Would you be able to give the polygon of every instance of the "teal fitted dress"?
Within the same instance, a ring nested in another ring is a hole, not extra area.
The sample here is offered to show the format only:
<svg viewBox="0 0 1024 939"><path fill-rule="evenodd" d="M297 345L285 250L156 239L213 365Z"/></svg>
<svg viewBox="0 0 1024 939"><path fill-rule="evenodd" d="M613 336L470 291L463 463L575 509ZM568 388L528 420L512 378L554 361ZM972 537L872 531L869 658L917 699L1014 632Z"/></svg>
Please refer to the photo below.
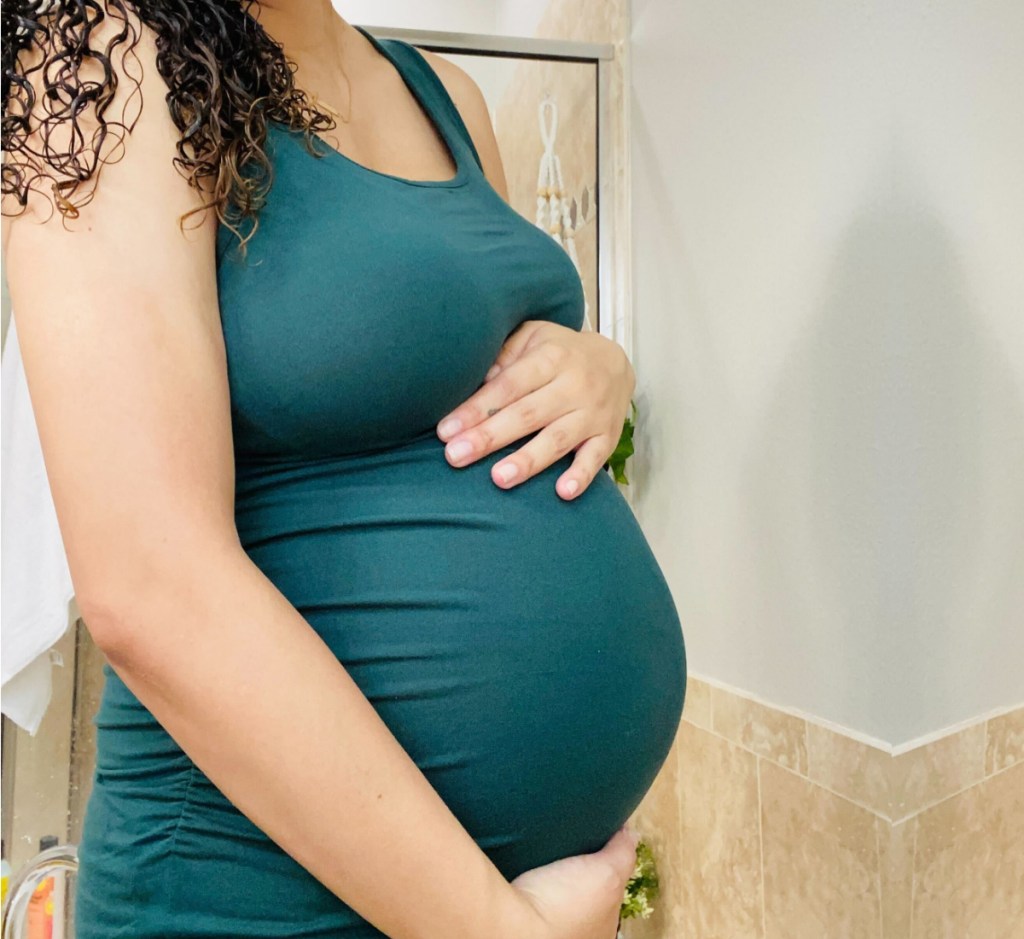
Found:
<svg viewBox="0 0 1024 939"><path fill-rule="evenodd" d="M526 442L527 437L463 469L449 466L435 424L479 388L507 336L525 319L544 319L579 331L585 314L581 281L567 253L551 237L515 212L488 183L461 117L430 65L412 45L365 34L398 72L443 138L458 168L450 180L418 181L373 171L315 140L321 158L308 152L301 133L274 123L266 144L274 169L274 182L246 259L225 227L217 238L219 300L227 353L236 462L236 521L243 548L329 646L463 825L508 879L561 857L598 850L633 812L665 760L679 723L686 685L686 660L679 617L665 578L623 494L606 471L572 502L556 495L554 481L573 462L571 453L520 485L503 491L490 478L492 464ZM380 939L384 935L285 853L218 790L108 666L97 716L97 766L85 817L75 898L77 939L239 939ZM346 740L323 739L322 748L347 747Z"/></svg>

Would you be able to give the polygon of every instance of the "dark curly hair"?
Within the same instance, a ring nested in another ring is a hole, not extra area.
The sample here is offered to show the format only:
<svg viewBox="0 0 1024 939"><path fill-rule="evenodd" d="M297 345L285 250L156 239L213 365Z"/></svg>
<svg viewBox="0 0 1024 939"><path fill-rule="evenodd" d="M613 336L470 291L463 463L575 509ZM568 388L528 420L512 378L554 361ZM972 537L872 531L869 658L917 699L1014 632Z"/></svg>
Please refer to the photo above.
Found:
<svg viewBox="0 0 1024 939"><path fill-rule="evenodd" d="M23 211L39 179L50 179L54 204L65 218L75 218L93 196L82 192L82 184L98 175L113 133L116 153L139 117L127 124L107 114L120 79L111 62L119 46L127 61L140 39L136 19L155 33L157 68L168 88L166 100L172 119L181 133L173 163L195 189L206 178L210 196L178 221L212 207L221 221L240 237L242 250L258 226L257 216L274 177L264 150L268 121L275 120L304 131L307 148L317 157L311 138L318 130L336 127L333 118L317 110L293 79L296 67L250 12L259 9L259 0L7 0L2 5L2 95L3 195L13 195ZM105 43L98 39L99 26L107 16L118 23ZM87 134L80 121L85 113L96 126ZM129 98L141 93L140 79L122 72L136 84ZM243 238L238 225L249 220L250 231ZM62 144L54 144L51 133L59 127Z"/></svg>

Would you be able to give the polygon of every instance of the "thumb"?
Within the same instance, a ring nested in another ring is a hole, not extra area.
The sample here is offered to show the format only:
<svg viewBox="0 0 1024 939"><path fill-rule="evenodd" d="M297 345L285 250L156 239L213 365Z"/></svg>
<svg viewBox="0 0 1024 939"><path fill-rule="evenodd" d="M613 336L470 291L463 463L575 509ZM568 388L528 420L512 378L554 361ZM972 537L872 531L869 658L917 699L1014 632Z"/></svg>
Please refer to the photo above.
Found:
<svg viewBox="0 0 1024 939"><path fill-rule="evenodd" d="M525 320L507 337L494 363L486 374L485 379L490 381L500 370L509 366L521 355L538 329L546 325L546 321L540 320Z"/></svg>
<svg viewBox="0 0 1024 939"><path fill-rule="evenodd" d="M622 826L598 853L620 876L624 886L635 870L636 862L636 847L639 841L639 835L627 826Z"/></svg>

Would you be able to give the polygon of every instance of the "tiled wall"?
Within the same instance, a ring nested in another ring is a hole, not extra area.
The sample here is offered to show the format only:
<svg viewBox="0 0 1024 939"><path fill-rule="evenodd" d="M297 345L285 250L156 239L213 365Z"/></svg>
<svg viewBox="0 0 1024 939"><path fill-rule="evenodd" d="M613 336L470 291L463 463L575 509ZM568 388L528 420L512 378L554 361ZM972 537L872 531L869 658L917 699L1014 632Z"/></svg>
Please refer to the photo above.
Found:
<svg viewBox="0 0 1024 939"><path fill-rule="evenodd" d="M626 920L623 933L632 939L1024 939L1024 707L982 720L897 756L837 730L759 702L690 675L681 728L665 766L632 821L656 853L664 892L650 920Z"/></svg>

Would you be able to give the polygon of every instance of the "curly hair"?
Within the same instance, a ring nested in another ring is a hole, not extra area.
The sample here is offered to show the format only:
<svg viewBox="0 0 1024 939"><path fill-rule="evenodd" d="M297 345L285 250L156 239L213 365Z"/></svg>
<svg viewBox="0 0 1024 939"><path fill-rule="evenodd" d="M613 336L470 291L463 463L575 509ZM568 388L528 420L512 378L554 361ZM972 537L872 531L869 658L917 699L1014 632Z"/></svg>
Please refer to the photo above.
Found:
<svg viewBox="0 0 1024 939"><path fill-rule="evenodd" d="M157 68L168 88L166 100L172 120L181 133L173 162L194 189L207 180L208 198L178 220L213 207L219 219L240 238L242 251L258 226L257 214L273 181L273 170L264 150L268 121L275 120L304 131L307 149L317 157L311 138L318 130L336 127L333 118L317 110L293 79L297 68L249 11L259 8L259 0L6 0L2 6L2 95L3 195L12 195L23 211L39 179L50 179L53 201L65 220L76 217L93 196L82 188L110 160L104 148L118 150L139 116L127 123L107 115L120 79L112 63L115 51L133 55L141 33L130 13L155 33ZM118 27L102 42L99 26L109 16ZM141 92L141 81L122 70L135 84L128 100ZM238 226L248 219L250 231L243 238ZM89 115L89 131L83 124L83 115Z"/></svg>

